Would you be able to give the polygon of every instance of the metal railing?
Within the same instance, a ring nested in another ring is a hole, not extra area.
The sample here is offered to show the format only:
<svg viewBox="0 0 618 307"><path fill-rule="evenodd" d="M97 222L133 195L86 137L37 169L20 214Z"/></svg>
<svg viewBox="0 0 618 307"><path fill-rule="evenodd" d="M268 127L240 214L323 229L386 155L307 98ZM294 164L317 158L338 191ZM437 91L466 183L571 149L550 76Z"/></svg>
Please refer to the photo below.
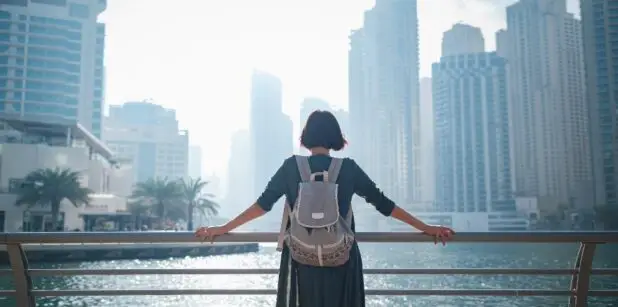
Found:
<svg viewBox="0 0 618 307"><path fill-rule="evenodd" d="M12 275L15 290L0 290L0 296L13 296L20 307L34 307L36 297L81 296L124 296L147 295L269 295L276 294L276 289L172 289L104 290L95 289L81 290L39 290L33 289L32 277L47 276L106 275L175 274L278 274L278 269L101 269L30 269L23 244L110 243L196 243L192 232L60 232L58 233L8 233L0 235L0 245L5 245L12 269L0 270L0 275ZM618 297L618 289L606 290L590 290L591 275L618 276L618 268L592 269L592 262L597 244L618 243L618 232L505 232L503 233L458 233L452 242L469 243L580 243L574 267L570 269L475 268L417 269L413 268L399 269L365 269L364 274L407 275L419 274L424 275L560 275L571 276L570 288L563 290L525 289L417 289L396 290L392 289L367 289L366 295L414 296L419 295L454 296L560 296L569 297L569 307L586 307L589 296ZM357 233L358 242L405 243L433 242L432 238L416 233ZM234 233L219 237L216 242L276 242L277 233Z"/></svg>

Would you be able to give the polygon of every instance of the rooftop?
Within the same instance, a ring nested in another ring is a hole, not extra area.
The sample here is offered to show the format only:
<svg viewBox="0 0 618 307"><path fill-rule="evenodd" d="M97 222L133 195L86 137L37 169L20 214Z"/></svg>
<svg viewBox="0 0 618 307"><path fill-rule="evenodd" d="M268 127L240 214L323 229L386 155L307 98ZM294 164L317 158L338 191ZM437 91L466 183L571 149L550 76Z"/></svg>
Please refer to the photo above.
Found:
<svg viewBox="0 0 618 307"><path fill-rule="evenodd" d="M69 138L73 140L83 140L91 148L96 152L108 160L113 160L113 152L101 141L78 122L70 120L58 118L52 118L34 115L25 115L0 113L0 121L5 123L9 126L17 131L28 134L46 137L60 137Z"/></svg>

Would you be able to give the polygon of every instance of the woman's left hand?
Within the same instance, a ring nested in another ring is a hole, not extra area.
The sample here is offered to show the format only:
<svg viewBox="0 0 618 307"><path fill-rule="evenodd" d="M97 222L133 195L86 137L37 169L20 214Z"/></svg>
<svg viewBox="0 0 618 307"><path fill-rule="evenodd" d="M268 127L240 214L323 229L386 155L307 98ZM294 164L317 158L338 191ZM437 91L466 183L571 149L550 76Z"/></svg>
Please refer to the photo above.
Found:
<svg viewBox="0 0 618 307"><path fill-rule="evenodd" d="M195 236L202 239L202 241L210 240L211 244L215 239L216 237L225 234L229 232L229 230L224 226L214 226L212 227L202 227L198 228L195 232Z"/></svg>

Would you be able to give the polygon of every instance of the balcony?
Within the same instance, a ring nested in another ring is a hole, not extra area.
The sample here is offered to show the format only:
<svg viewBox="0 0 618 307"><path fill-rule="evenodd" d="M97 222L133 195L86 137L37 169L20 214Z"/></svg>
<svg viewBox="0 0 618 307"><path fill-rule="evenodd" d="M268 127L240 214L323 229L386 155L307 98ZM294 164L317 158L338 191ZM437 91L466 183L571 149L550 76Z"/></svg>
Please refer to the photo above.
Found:
<svg viewBox="0 0 618 307"><path fill-rule="evenodd" d="M189 232L151 232L73 233L9 233L0 235L0 245L5 245L8 253L11 269L0 270L0 276L12 276L15 290L0 290L0 296L15 298L18 307L34 307L36 297L85 296L197 295L275 295L276 289L89 289L85 290L67 289L33 289L32 277L66 276L155 275L177 275L278 274L277 269L241 269L237 268L205 269L30 269L22 246L34 244L49 245L141 243L195 243L196 239ZM588 297L618 297L618 289L590 290L590 279L595 276L618 276L618 268L592 268L592 262L597 246L606 243L618 243L618 232L506 232L504 233L460 233L453 239L454 243L528 243L543 244L578 243L579 247L574 268L455 268L441 269L411 268L385 269L365 269L365 274L398 275L449 275L570 276L570 287L566 289L389 289L368 289L365 294L373 296L487 296L517 297L528 296L564 297L571 307L581 307L588 306ZM358 242L389 243L405 243L410 244L431 242L433 239L416 233L403 233L357 233ZM216 242L276 242L277 233L235 233L220 237Z"/></svg>

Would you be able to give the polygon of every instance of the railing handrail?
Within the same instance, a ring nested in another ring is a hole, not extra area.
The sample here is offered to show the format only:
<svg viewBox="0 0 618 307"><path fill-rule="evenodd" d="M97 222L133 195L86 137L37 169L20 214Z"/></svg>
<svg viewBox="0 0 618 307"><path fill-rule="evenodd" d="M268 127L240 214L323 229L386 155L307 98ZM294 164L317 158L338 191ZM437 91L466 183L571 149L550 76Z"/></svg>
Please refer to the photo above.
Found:
<svg viewBox="0 0 618 307"><path fill-rule="evenodd" d="M0 234L0 245L5 246L11 267L10 271L4 269L0 275L12 274L15 290L1 290L0 296L15 296L18 306L36 307L35 297L48 296L102 296L135 295L262 295L277 293L275 289L121 289L40 290L33 287L32 276L110 275L177 274L276 274L278 269L162 269L89 270L75 269L29 269L27 255L24 248L30 244L48 246L61 244L134 243L195 243L200 241L190 231L147 231L145 232L71 232L33 233L21 232ZM618 297L618 290L590 290L590 279L592 275L618 276L618 269L614 268L593 269L592 262L597 244L618 243L618 231L587 231L583 232L463 232L454 236L453 241L464 243L576 243L580 245L574 268L566 269L479 268L423 269L419 268L379 269L366 269L366 274L453 274L482 275L495 274L518 275L571 275L571 283L569 288L564 290L526 289L366 289L366 295L384 295L499 296L569 296L569 307L586 307L589 296L609 296ZM357 234L357 239L362 242L407 243L432 242L434 238L419 233L407 232L367 232ZM279 234L260 232L235 232L218 237L216 242L275 242Z"/></svg>
<svg viewBox="0 0 618 307"><path fill-rule="evenodd" d="M0 244L7 244L86 243L179 243L200 242L190 231L146 231L144 232L18 232L0 234ZM618 243L618 231L595 231L569 232L542 231L538 232L468 232L458 233L452 238L452 242L473 243L501 243L505 242L514 243L579 243L583 242L598 243ZM407 243L433 242L433 238L417 232L364 232L355 234L358 242ZM267 243L276 242L278 233L270 232L235 232L215 238L217 242L256 242Z"/></svg>

